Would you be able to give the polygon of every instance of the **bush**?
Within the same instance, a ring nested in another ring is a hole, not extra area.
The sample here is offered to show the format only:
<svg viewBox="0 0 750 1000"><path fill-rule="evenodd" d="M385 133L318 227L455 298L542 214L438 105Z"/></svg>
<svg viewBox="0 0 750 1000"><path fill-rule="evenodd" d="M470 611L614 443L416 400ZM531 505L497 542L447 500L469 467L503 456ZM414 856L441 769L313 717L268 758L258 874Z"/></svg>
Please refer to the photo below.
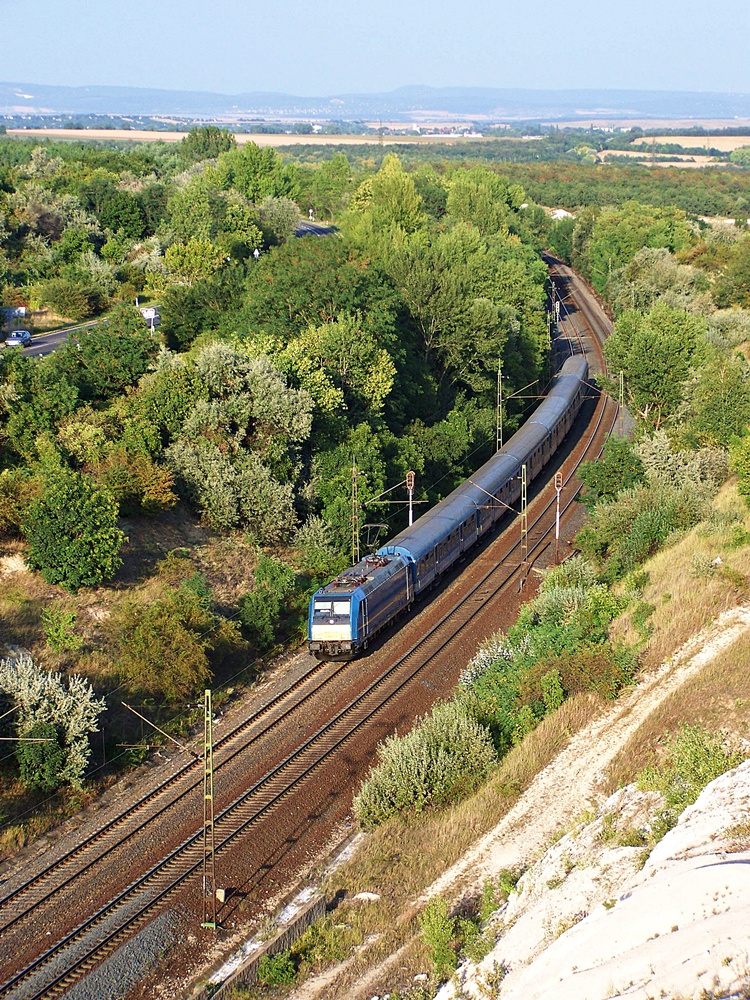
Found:
<svg viewBox="0 0 750 1000"><path fill-rule="evenodd" d="M26 781L32 782L35 787L46 787L54 779L54 787L64 782L80 788L90 753L89 734L98 730L97 717L105 708L105 701L96 699L91 685L77 674L64 679L60 673L51 673L35 663L30 656L23 655L16 658L0 660L0 690L12 699L18 710L18 735L24 737L35 731L44 732L43 738L51 738L55 743L25 744L20 747L19 761ZM61 749L61 757L56 754L55 745Z"/></svg>
<svg viewBox="0 0 750 1000"><path fill-rule="evenodd" d="M677 486L651 481L650 483L622 491L616 499L598 504L588 524L576 537L576 542L585 557L600 564L604 580L612 582L625 576L660 548L672 533L693 527L706 516L710 489L706 486Z"/></svg>
<svg viewBox="0 0 750 1000"><path fill-rule="evenodd" d="M461 676L461 701L472 716L490 731L495 746L501 755L522 740L544 716L558 709L565 698L583 691L592 690L610 698L631 678L634 654L626 649L613 649L607 639L610 623L627 605L629 599L616 596L604 585L597 583L594 571L584 559L577 557L545 573L538 597L521 609L516 623L505 636L498 634L483 645Z"/></svg>
<svg viewBox="0 0 750 1000"><path fill-rule="evenodd" d="M209 685L212 674L209 655L224 645L237 649L242 645L236 625L211 613L207 595L201 591L200 580L187 580L175 589L167 588L162 596L146 604L136 601L126 602L112 618L115 644L118 652L118 663L129 683L134 689L156 696L161 696L173 703L185 701Z"/></svg>
<svg viewBox="0 0 750 1000"><path fill-rule="evenodd" d="M635 454L627 440L610 436L605 444L600 460L582 463L578 471L579 478L586 488L582 501L590 510L601 500L612 499L623 489L631 487L645 480L645 470L641 459Z"/></svg>
<svg viewBox="0 0 750 1000"><path fill-rule="evenodd" d="M263 955L258 964L257 971L258 979L262 984L270 986L281 986L293 984L296 978L296 971L289 950L273 955Z"/></svg>
<svg viewBox="0 0 750 1000"><path fill-rule="evenodd" d="M33 569L39 570L48 583L61 585L72 592L83 586L95 586L112 577L121 564L119 553L126 538L117 526L118 506L109 494L96 488L91 479L78 473L61 469L54 472L45 482L43 495L30 505L23 527L30 547L27 561Z"/></svg>
<svg viewBox="0 0 750 1000"><path fill-rule="evenodd" d="M471 717L465 707L456 701L435 706L430 716L424 718L412 732L403 737L391 736L379 747L377 764L363 784L353 803L354 813L365 828L370 829L390 818L408 811L419 812L429 805L435 805L453 800L470 791L487 776L496 759L489 733Z"/></svg>
<svg viewBox="0 0 750 1000"><path fill-rule="evenodd" d="M282 616L282 607L295 588L296 580L294 572L279 559L261 554L255 573L255 590L239 600L240 617L248 637L259 650L265 650L271 647L276 640L276 632Z"/></svg>
<svg viewBox="0 0 750 1000"><path fill-rule="evenodd" d="M440 979L448 978L455 970L457 965L457 954L453 944L455 933L455 919L450 917L446 900L439 896L431 899L420 916L419 921L423 936L427 945L436 976Z"/></svg>
<svg viewBox="0 0 750 1000"><path fill-rule="evenodd" d="M74 630L76 615L72 612L67 612L59 608L51 607L42 611L41 620L47 643L52 650L56 653L79 650L83 642L81 638Z"/></svg>
<svg viewBox="0 0 750 1000"><path fill-rule="evenodd" d="M25 731L16 748L16 757L18 761L21 780L26 788L45 793L55 790L64 781L62 776L65 762L65 752L61 742L61 735L56 726L50 722L37 722ZM43 739L47 742L35 742Z"/></svg>
<svg viewBox="0 0 750 1000"><path fill-rule="evenodd" d="M663 793L666 807L659 818L657 840L675 825L682 811L696 800L705 786L725 772L737 766L744 758L740 753L728 749L724 746L721 736L707 731L700 726L683 724L678 732L669 736L663 762L659 765L645 768L638 776L637 783L642 790L654 790Z"/></svg>
<svg viewBox="0 0 750 1000"><path fill-rule="evenodd" d="M24 469L5 469L0 472L0 537L20 537L22 533L22 526L29 506L41 494L41 487L38 479L34 478Z"/></svg>

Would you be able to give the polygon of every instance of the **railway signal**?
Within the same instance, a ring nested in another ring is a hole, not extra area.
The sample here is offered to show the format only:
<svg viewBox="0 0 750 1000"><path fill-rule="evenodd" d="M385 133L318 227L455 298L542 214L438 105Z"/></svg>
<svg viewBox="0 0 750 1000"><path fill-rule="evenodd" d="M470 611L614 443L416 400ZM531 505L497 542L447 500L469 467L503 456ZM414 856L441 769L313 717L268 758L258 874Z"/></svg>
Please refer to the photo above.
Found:
<svg viewBox="0 0 750 1000"><path fill-rule="evenodd" d="M414 471L408 471L406 475L406 484L408 495L408 523L411 527L413 523L413 497L415 485L415 475Z"/></svg>

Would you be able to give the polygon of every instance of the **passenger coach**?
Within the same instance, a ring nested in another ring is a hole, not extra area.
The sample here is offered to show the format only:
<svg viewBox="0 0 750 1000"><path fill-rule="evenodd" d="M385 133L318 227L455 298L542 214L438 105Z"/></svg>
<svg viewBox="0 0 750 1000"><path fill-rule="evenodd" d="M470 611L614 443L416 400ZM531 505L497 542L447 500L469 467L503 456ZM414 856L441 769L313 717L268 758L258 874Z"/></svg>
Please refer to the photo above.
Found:
<svg viewBox="0 0 750 1000"><path fill-rule="evenodd" d="M521 465L526 465L528 482L535 478L556 451L574 421L587 392L588 364L583 356L569 358L551 382L546 398L522 428L468 480L378 550L347 570L315 593L310 603L308 630L309 649L320 659L351 658L367 646L369 639L408 607L486 533L519 498Z"/></svg>

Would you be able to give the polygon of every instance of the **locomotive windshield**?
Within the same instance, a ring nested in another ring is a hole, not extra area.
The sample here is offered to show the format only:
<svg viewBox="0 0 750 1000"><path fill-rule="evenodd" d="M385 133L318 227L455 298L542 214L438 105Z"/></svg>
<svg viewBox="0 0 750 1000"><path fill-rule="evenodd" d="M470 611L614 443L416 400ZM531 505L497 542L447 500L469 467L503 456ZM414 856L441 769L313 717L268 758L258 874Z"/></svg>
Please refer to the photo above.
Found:
<svg viewBox="0 0 750 1000"><path fill-rule="evenodd" d="M347 600L324 600L316 598L314 601L313 612L315 617L329 617L341 615L348 617L350 610L350 602Z"/></svg>

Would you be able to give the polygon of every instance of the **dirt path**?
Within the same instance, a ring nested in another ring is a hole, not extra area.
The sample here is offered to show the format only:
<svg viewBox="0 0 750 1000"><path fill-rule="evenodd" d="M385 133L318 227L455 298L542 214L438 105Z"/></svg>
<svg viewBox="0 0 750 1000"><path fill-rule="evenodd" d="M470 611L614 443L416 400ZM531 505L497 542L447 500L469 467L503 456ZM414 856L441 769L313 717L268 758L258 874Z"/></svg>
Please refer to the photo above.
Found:
<svg viewBox="0 0 750 1000"><path fill-rule="evenodd" d="M461 882L476 884L505 868L515 868L526 864L540 854L552 836L595 802L599 783L607 767L618 752L646 719L665 699L750 628L750 606L742 606L724 613L709 627L690 640L668 661L656 671L642 679L637 688L618 701L612 711L597 719L575 736L564 750L542 770L506 817L424 892L418 902L423 903L436 894L451 894Z"/></svg>
<svg viewBox="0 0 750 1000"><path fill-rule="evenodd" d="M656 671L642 679L637 688L618 701L612 710L594 721L574 737L569 744L535 779L513 808L495 828L475 843L462 858L427 888L416 902L420 906L437 894L455 897L468 886L480 884L503 869L523 867L541 854L553 836L569 824L598 798L597 789L604 772L617 753L645 720L665 699L750 628L750 605L729 610L686 644ZM324 995L349 962L305 983L291 995L290 1000L315 1000ZM372 996L374 987L396 956L392 956L350 988L350 1000Z"/></svg>

